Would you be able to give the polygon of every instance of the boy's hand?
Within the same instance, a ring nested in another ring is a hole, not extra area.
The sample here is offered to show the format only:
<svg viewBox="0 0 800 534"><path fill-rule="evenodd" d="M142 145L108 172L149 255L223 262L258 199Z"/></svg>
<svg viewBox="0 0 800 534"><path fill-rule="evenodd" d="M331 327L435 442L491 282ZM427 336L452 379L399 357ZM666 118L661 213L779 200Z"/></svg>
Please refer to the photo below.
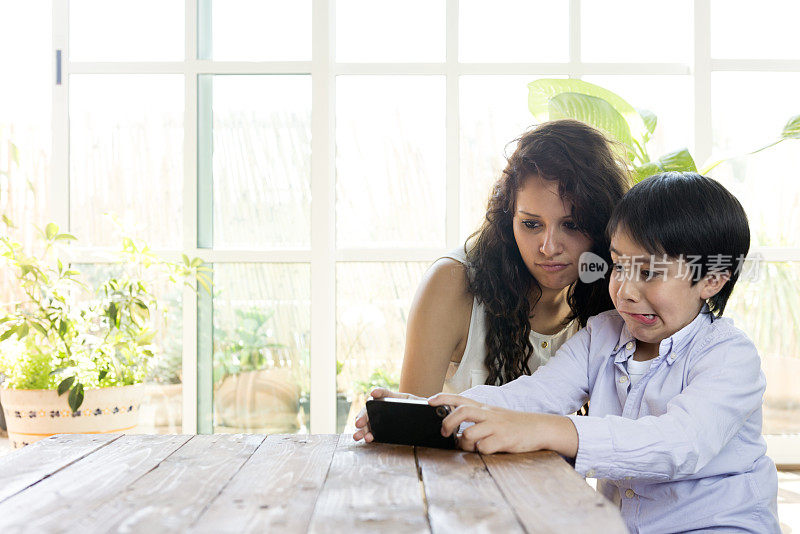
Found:
<svg viewBox="0 0 800 534"><path fill-rule="evenodd" d="M450 405L454 411L443 420L442 434L446 436L458 431L461 424L467 422L476 423L464 430L458 441L458 446L464 450L489 454L499 452L515 453L542 450L553 450L567 457L576 457L578 446L578 434L572 422L566 417L554 415L515 411L479 403L471 399L459 395L439 394L429 399L431 405Z"/></svg>

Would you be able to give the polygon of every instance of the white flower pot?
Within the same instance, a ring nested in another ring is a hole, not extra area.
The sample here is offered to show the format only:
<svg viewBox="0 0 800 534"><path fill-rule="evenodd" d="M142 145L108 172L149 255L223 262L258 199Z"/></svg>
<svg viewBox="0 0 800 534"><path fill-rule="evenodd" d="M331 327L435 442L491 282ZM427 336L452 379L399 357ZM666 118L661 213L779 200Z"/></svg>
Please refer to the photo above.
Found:
<svg viewBox="0 0 800 534"><path fill-rule="evenodd" d="M11 443L15 449L55 434L68 433L128 433L137 426L143 391L141 385L94 389L86 389L83 403L77 411L73 412L67 403L68 393L59 396L55 390L23 390L0 388L0 397Z"/></svg>

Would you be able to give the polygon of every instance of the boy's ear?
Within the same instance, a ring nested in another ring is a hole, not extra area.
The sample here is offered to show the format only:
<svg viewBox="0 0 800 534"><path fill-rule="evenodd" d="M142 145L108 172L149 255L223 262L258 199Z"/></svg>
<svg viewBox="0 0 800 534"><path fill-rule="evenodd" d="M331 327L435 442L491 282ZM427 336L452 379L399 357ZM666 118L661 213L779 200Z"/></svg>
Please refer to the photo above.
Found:
<svg viewBox="0 0 800 534"><path fill-rule="evenodd" d="M730 273L724 272L718 273L708 273L700 283L700 297L704 300L711 298L719 292L730 278Z"/></svg>

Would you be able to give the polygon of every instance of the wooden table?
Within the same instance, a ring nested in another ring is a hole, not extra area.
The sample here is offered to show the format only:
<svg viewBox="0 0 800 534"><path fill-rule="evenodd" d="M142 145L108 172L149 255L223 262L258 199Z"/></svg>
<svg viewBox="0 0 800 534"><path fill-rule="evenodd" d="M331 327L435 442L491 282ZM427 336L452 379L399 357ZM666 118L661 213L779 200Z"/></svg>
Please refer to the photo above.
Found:
<svg viewBox="0 0 800 534"><path fill-rule="evenodd" d="M99 435L57 435L0 458L0 532L7 534L18 532L237 532L515 532L626 532L617 509L593 490L560 456L550 452L488 455L403 446L355 443L349 435Z"/></svg>

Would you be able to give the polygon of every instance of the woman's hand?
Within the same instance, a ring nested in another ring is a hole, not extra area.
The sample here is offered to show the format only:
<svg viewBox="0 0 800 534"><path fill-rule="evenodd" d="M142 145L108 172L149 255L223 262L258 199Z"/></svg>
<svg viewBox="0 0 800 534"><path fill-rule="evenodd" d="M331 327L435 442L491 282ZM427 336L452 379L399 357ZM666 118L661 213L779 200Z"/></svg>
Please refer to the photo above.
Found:
<svg viewBox="0 0 800 534"><path fill-rule="evenodd" d="M357 441L363 438L367 443L371 442L375 439L370 430L366 406L360 410L355 421L356 431L353 435L353 439ZM370 394L373 399L385 398L389 397L396 398L407 398L424 400L424 397L419 397L406 393L394 392L384 388L375 388Z"/></svg>
<svg viewBox="0 0 800 534"><path fill-rule="evenodd" d="M553 450L567 457L576 457L578 445L578 434L572 422L566 417L554 415L514 411L508 409L486 405L459 395L439 394L429 398L429 403L435 406L450 405L453 411L442 422L442 434L446 436L456 433L462 423L475 423L463 431L458 440L458 446L464 450L489 454L499 452L517 453L541 450Z"/></svg>

